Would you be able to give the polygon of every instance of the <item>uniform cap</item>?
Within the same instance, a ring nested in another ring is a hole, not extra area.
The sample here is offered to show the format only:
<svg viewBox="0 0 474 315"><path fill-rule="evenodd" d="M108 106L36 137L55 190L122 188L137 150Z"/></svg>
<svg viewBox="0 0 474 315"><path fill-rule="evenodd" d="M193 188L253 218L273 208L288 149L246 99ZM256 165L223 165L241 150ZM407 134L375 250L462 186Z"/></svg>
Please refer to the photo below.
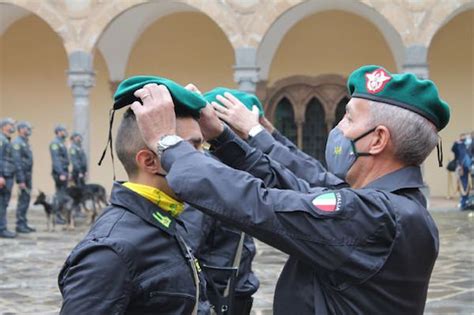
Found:
<svg viewBox="0 0 474 315"><path fill-rule="evenodd" d="M55 126L54 131L56 133L60 131L67 131L66 127L62 124L59 124Z"/></svg>
<svg viewBox="0 0 474 315"><path fill-rule="evenodd" d="M9 117L7 117L0 120L0 128L4 127L5 125L10 124L14 125L15 124L15 120Z"/></svg>
<svg viewBox="0 0 474 315"><path fill-rule="evenodd" d="M206 101L197 93L187 90L181 85L171 80L165 78L154 76L135 76L128 78L120 83L114 95L114 100L113 109L116 110L131 104L136 101L142 102L141 100L134 96L134 92L139 89L148 84L155 83L159 85L163 85L167 87L172 97L175 106L175 110L189 111L194 117L199 116L200 110L206 106Z"/></svg>
<svg viewBox="0 0 474 315"><path fill-rule="evenodd" d="M258 107L260 116L264 115L263 107L258 97L253 94L248 93L238 90L231 89L223 87L217 87L212 90L207 92L203 96L207 102L216 102L222 106L221 102L216 99L217 95L223 95L227 92L231 94L241 101L249 110L253 110L252 109L254 105Z"/></svg>
<svg viewBox="0 0 474 315"><path fill-rule="evenodd" d="M21 121L16 124L17 130L19 130L23 128L27 128L31 130L32 128L31 124L29 122L25 121Z"/></svg>
<svg viewBox="0 0 474 315"><path fill-rule="evenodd" d="M450 108L448 104L440 98L436 85L431 80L420 80L413 73L393 74L382 67L375 65L366 65L356 70L349 76L347 84L350 94L354 97L380 102L404 108L414 112L424 117L433 123L437 127L438 131L443 129L448 124L450 117Z"/></svg>

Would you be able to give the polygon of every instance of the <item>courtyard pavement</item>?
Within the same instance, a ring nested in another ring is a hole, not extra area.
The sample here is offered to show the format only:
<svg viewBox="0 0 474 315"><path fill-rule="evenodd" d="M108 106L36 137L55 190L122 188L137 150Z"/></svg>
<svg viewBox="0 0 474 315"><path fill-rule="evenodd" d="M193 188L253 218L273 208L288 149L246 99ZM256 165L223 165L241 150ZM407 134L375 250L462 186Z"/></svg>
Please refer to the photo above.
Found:
<svg viewBox="0 0 474 315"><path fill-rule="evenodd" d="M61 301L61 297L57 285L57 275L67 255L88 230L88 226L81 221L75 231L62 231L61 226L57 226L57 232L46 232L46 222L43 210L33 207L29 213L30 222L38 228L38 232L20 236L13 240L0 239L0 314L58 314ZM474 263L473 234L474 212L461 212L457 210L455 202L442 199L431 199L430 210L438 225L441 241L440 254L435 266L429 290L425 314L474 314ZM254 265L254 269L261 281L261 286L255 297L253 312L254 315L272 314L272 300L276 281L286 259L286 255L258 241L258 251ZM10 208L8 216L10 229L14 228L14 211Z"/></svg>

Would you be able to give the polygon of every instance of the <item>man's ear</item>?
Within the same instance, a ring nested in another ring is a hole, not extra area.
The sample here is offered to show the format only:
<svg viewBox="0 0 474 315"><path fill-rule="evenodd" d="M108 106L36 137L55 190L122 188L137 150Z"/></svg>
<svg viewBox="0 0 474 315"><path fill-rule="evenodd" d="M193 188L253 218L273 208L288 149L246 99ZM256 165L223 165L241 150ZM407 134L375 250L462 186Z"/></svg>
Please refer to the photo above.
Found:
<svg viewBox="0 0 474 315"><path fill-rule="evenodd" d="M370 154L375 155L379 154L385 150L388 146L390 143L391 139L391 135L389 130L386 126L380 125L381 126L377 126L374 132L374 137L372 138L371 145L369 152Z"/></svg>
<svg viewBox="0 0 474 315"><path fill-rule="evenodd" d="M153 174L154 174L162 172L162 168L159 160L156 154L150 150L148 149L143 149L139 151L138 151L135 158L137 164L139 169L148 173Z"/></svg>

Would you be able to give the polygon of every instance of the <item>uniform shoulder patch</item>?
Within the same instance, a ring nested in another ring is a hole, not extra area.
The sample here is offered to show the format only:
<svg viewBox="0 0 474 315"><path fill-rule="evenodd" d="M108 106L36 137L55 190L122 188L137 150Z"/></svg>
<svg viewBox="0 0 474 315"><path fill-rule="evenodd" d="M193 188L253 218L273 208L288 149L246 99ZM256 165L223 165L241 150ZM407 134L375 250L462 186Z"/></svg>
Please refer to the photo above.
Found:
<svg viewBox="0 0 474 315"><path fill-rule="evenodd" d="M51 149L53 150L57 150L58 149L58 145L54 143L51 145Z"/></svg>
<svg viewBox="0 0 474 315"><path fill-rule="evenodd" d="M75 149L71 149L71 155L75 155L76 152Z"/></svg>
<svg viewBox="0 0 474 315"><path fill-rule="evenodd" d="M20 145L18 144L14 144L13 147L15 150L19 150L20 149Z"/></svg>
<svg viewBox="0 0 474 315"><path fill-rule="evenodd" d="M319 210L326 212L331 212L338 211L341 209L341 205L342 201L341 194L338 192L328 192L330 193L325 193L318 196L313 199L312 202L313 206Z"/></svg>

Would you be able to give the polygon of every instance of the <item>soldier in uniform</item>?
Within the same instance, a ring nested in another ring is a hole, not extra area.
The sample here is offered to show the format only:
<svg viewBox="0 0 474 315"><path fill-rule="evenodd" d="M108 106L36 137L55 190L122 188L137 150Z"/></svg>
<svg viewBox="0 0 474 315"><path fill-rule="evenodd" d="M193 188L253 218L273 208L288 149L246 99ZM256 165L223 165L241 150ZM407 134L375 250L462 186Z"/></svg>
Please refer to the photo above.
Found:
<svg viewBox="0 0 474 315"><path fill-rule="evenodd" d="M55 127L54 132L56 136L50 144L49 148L52 161L52 176L55 183L55 187L56 191L55 196L55 203L61 204L68 184L69 172L69 163L68 152L65 144L68 134L67 129L62 125L60 124ZM56 222L59 224L63 224L66 222L57 211L56 218Z"/></svg>
<svg viewBox="0 0 474 315"><path fill-rule="evenodd" d="M347 81L351 96L345 117L330 133L326 148L326 158L329 172L344 180L347 184L334 187L323 181L319 187L312 186L258 150L253 148L220 123L209 107L201 111L200 127L205 138L210 140L216 156L229 167L199 153L191 146L177 137L174 126L173 102L167 95L167 90L156 86L147 87L153 97L142 97L143 105L136 103L132 105L144 140L148 147L156 151L167 174L167 180L172 190L189 204L285 252L290 256L281 274L275 291L274 314L423 314L431 272L438 254L439 242L437 227L426 208L426 201L420 189L423 185L420 166L438 143L438 132L449 123L450 108L439 96L436 86L430 80L418 80L414 74L393 74L379 66L364 66L354 71ZM136 94L144 95L143 88ZM225 115L227 107L220 111Z"/></svg>
<svg viewBox="0 0 474 315"><path fill-rule="evenodd" d="M82 147L82 137L79 133L75 132L70 137L71 141L71 145L69 149L69 153L72 166L72 179L76 186L81 187L85 185L85 179L87 175L87 158L85 153Z"/></svg>
<svg viewBox="0 0 474 315"><path fill-rule="evenodd" d="M11 143L11 138L15 131L15 121L11 118L5 118L0 121L0 238L13 238L17 235L7 229L7 208L10 200L16 169L13 157L13 149Z"/></svg>
<svg viewBox="0 0 474 315"><path fill-rule="evenodd" d="M115 142L117 155L128 175L128 182L114 182L110 200L111 206L105 209L88 234L72 251L59 275L59 285L63 298L61 314L209 314L211 308L205 297L205 282L202 278L199 265L177 227L181 223L178 216L184 209L184 205L169 189L162 169L154 152L148 149L142 139L132 110L128 109L124 114ZM176 112L177 133L199 149L204 141L195 117L199 108L205 106L205 101L173 82L165 79L149 77L143 77L167 83L177 96L175 102L182 104ZM134 89L128 86L145 85L147 80L142 77L132 77L121 83L116 91L114 108L118 109L132 103Z"/></svg>
<svg viewBox="0 0 474 315"><path fill-rule="evenodd" d="M30 123L26 122L19 122L17 125L17 131L18 135L13 142L13 154L17 168L16 179L19 189L16 214L17 219L16 226L16 232L21 233L26 233L35 232L36 229L28 225L27 218L27 213L30 203L32 184L32 177L33 157L29 142L29 137L31 136L32 130Z"/></svg>

